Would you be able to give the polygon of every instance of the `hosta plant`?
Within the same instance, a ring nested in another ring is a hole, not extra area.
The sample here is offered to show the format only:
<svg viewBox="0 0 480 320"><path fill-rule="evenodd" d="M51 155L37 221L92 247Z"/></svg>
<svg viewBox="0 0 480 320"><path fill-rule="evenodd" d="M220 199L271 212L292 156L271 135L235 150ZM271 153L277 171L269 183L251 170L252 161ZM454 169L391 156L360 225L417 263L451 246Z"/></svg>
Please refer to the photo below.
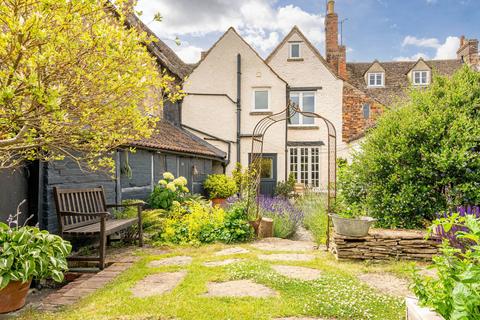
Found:
<svg viewBox="0 0 480 320"><path fill-rule="evenodd" d="M71 247L70 243L55 235L50 234L44 230L40 230L35 227L26 226L20 227L10 227L4 223L0 223L0 290L4 288L12 281L28 282L31 279L42 279L51 278L55 281L59 282L63 281L64 273L68 268L66 258L71 251Z"/></svg>

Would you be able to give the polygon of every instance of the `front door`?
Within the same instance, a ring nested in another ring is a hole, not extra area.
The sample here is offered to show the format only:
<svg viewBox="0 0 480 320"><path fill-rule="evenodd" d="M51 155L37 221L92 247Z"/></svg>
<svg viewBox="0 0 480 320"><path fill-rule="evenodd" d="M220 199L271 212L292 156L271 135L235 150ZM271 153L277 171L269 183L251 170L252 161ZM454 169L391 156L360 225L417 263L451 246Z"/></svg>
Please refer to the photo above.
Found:
<svg viewBox="0 0 480 320"><path fill-rule="evenodd" d="M275 189L277 182L277 154L263 154L262 159L260 164L261 170L260 193L263 195L274 196ZM251 162L251 155L249 155L249 162Z"/></svg>

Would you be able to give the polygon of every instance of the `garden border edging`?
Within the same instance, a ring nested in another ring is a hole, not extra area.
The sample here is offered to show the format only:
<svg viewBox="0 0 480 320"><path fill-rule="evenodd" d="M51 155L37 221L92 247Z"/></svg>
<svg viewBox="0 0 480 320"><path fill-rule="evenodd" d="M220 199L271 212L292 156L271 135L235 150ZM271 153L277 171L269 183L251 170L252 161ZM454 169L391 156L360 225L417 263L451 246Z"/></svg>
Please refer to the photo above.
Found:
<svg viewBox="0 0 480 320"><path fill-rule="evenodd" d="M409 320L446 320L437 313L427 308L419 306L418 299L412 297L408 297L405 299L406 305L406 319Z"/></svg>

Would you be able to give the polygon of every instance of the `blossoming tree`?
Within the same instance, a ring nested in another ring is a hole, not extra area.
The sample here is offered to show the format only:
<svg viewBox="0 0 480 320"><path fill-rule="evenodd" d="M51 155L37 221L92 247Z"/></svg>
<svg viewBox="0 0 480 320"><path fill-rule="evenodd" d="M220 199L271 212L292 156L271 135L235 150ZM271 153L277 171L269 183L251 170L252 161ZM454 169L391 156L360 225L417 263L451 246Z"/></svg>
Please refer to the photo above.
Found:
<svg viewBox="0 0 480 320"><path fill-rule="evenodd" d="M93 168L101 166L112 167L113 161L107 153L126 142L149 136L153 131L163 99L174 101L181 96L172 77L160 71L144 45L151 39L131 28L125 27L126 15L132 12L132 1L115 0L115 8L106 1L78 0L16 0L14 1L0 1L0 168L14 167L26 160L58 160L67 157L86 162Z"/></svg>

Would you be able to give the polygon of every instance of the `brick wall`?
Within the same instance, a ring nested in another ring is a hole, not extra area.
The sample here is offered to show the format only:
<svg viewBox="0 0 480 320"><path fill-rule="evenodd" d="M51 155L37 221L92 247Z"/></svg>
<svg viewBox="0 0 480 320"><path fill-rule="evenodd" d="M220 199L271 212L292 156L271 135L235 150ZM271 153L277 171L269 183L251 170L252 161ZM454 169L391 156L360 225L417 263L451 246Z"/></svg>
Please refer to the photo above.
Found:
<svg viewBox="0 0 480 320"><path fill-rule="evenodd" d="M343 114L342 112L343 121L342 138L346 143L361 137L365 132L365 130L373 126L378 116L382 114L384 107L361 91L346 83L345 84L343 90ZM368 103L370 106L370 115L368 119L364 118L363 105Z"/></svg>

